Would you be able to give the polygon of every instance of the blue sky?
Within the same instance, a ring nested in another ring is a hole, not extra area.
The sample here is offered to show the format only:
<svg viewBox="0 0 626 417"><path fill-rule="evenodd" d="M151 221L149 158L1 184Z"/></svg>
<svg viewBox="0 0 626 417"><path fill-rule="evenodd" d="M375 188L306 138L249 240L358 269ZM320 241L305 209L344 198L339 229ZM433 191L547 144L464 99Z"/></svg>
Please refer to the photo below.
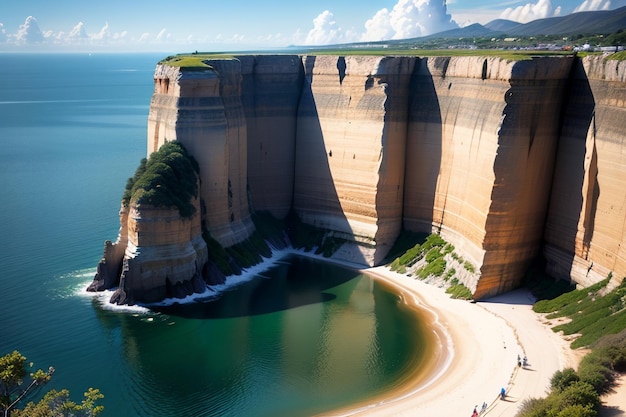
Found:
<svg viewBox="0 0 626 417"><path fill-rule="evenodd" d="M407 38L425 35L473 23L486 23L499 17L521 22L589 10L611 10L626 5L626 0L524 0L347 0L299 2L280 0L187 0L181 2L157 0L3 0L0 3L0 51L23 50L115 51L136 50L167 52L238 50L271 48L292 45L315 45L357 41Z"/></svg>

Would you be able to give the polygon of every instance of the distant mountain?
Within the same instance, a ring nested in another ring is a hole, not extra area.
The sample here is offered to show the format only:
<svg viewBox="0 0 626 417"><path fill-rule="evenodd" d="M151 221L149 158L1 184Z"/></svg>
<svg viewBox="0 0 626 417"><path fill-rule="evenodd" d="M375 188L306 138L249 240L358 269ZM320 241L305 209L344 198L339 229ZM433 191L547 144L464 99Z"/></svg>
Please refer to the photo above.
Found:
<svg viewBox="0 0 626 417"><path fill-rule="evenodd" d="M447 38L452 39L456 38L479 37L493 36L495 33L496 37L499 33L480 24L476 23L462 28L453 29L422 37L417 39L424 40L442 38Z"/></svg>
<svg viewBox="0 0 626 417"><path fill-rule="evenodd" d="M496 19L484 25L484 27L493 31L499 32L506 33L516 27L520 26L521 23L509 20L503 19Z"/></svg>
<svg viewBox="0 0 626 417"><path fill-rule="evenodd" d="M509 28L504 31L508 35L522 36L553 35L592 34L608 34L616 32L621 29L626 29L626 6L618 9L607 11L597 11L573 13L566 16L541 19L535 20L525 24L518 24L518 26ZM487 27L493 22L490 22Z"/></svg>
<svg viewBox="0 0 626 417"><path fill-rule="evenodd" d="M582 12L575 13L565 16L540 19L525 24L503 19L496 19L484 25L474 24L461 28L449 30L417 38L392 41L381 41L377 43L398 45L434 39L451 39L477 37L520 36L557 35L590 34L607 34L614 33L621 29L626 30L626 6L614 10Z"/></svg>

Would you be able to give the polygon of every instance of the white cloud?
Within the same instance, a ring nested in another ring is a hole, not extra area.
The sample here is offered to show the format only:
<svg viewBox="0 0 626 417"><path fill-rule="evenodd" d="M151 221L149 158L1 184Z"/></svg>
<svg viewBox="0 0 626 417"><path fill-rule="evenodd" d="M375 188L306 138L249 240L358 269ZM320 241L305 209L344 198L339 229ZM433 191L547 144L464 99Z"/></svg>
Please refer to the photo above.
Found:
<svg viewBox="0 0 626 417"><path fill-rule="evenodd" d="M358 38L354 32L349 30L344 30L338 25L334 19L334 14L327 10L326 9L313 20L314 27L308 33L304 42L305 44L312 45L317 45L352 42Z"/></svg>
<svg viewBox="0 0 626 417"><path fill-rule="evenodd" d="M516 21L522 23L526 23L533 20L551 17L560 14L560 8L554 9L550 0L538 0L536 4L530 3L514 8L507 8L500 14L500 18Z"/></svg>
<svg viewBox="0 0 626 417"><path fill-rule="evenodd" d="M44 37L40 29L36 19L32 16L28 16L26 19L24 24L20 26L18 30L15 35L15 41L19 44L26 43L26 44L43 42Z"/></svg>
<svg viewBox="0 0 626 417"><path fill-rule="evenodd" d="M0 41L1 43L6 42L7 38L6 32L4 27L3 23L0 23Z"/></svg>
<svg viewBox="0 0 626 417"><path fill-rule="evenodd" d="M115 40L120 40L126 38L126 37L128 33L127 31L121 31L123 32L115 33L113 34L112 38Z"/></svg>
<svg viewBox="0 0 626 417"><path fill-rule="evenodd" d="M166 28L164 28L157 34L156 39L157 41L164 40L169 37L169 33L168 35L167 32Z"/></svg>
<svg viewBox="0 0 626 417"><path fill-rule="evenodd" d="M611 0L584 0L580 5L575 8L573 12L591 11L602 10L611 10Z"/></svg>
<svg viewBox="0 0 626 417"><path fill-rule="evenodd" d="M91 35L91 39L98 40L104 40L110 37L109 26L108 22L105 23L105 24L98 33Z"/></svg>
<svg viewBox="0 0 626 417"><path fill-rule="evenodd" d="M447 5L445 0L399 0L390 12L386 9L381 9L370 19L365 24L366 32L362 35L362 40L403 39L422 36L460 27L447 12Z"/></svg>
<svg viewBox="0 0 626 417"><path fill-rule="evenodd" d="M318 45L323 44L334 43L339 34L339 29L334 19L334 15L329 11L325 10L313 20L314 27L309 32L304 43Z"/></svg>
<svg viewBox="0 0 626 417"><path fill-rule="evenodd" d="M365 23L366 32L362 36L362 40L367 41L373 41L390 39L395 35L391 25L389 12L385 7L377 12L374 16Z"/></svg>
<svg viewBox="0 0 626 417"><path fill-rule="evenodd" d="M89 39L89 36L84 26L83 22L79 22L70 32L67 38L72 41L80 41Z"/></svg>

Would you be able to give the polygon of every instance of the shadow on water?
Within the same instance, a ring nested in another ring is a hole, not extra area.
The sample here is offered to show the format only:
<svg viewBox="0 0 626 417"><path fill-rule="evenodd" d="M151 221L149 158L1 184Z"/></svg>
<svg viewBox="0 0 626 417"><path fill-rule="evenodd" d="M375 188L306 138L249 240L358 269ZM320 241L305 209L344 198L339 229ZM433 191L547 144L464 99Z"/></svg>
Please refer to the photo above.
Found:
<svg viewBox="0 0 626 417"><path fill-rule="evenodd" d="M154 311L178 317L202 319L235 318L268 314L313 304L322 303L334 300L337 296L327 291L360 276L359 272L339 266L313 260L303 257L294 256L286 259L262 274L223 293L217 298L211 300L167 306L151 307Z"/></svg>
<svg viewBox="0 0 626 417"><path fill-rule="evenodd" d="M548 247L545 254L548 259L548 272L551 276L568 280L576 255L586 260L589 247L593 234L596 206L600 191L597 179L598 168L595 141L595 102L591 88L581 60L576 59L571 72L568 93L564 100L563 119L556 159L551 197L546 225L545 237ZM577 253L576 239L581 217L583 221L584 234L581 249L582 253ZM555 261L554 256L558 257L558 262L550 266L550 261ZM587 144L588 132L593 143ZM562 253L558 254L551 253L555 249ZM588 167L585 160L589 161Z"/></svg>

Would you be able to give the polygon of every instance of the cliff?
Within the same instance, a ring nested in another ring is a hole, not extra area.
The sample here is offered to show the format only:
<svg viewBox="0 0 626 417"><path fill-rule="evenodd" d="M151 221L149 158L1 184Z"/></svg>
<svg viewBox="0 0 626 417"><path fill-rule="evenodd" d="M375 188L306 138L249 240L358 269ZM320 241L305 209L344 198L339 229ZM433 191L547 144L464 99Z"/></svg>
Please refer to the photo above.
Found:
<svg viewBox="0 0 626 417"><path fill-rule="evenodd" d="M576 63L569 81L569 92L564 109L565 113L555 167L551 196L550 209L546 220L544 253L547 261L547 271L550 275L561 278L571 278L585 287L613 274L613 285L619 284L626 274L626 179L623 174L626 163L626 61L605 60L600 57L586 57Z"/></svg>
<svg viewBox="0 0 626 417"><path fill-rule="evenodd" d="M491 57L471 57L249 56L220 60L208 59L199 67L180 68L163 63L157 66L148 124L148 155L169 141L178 140L197 159L200 169L199 220L190 228L198 232L201 225L224 248L246 241L255 231L250 212L268 212L280 220L294 212L301 222L326 231L322 239L340 242L332 257L368 266L380 264L402 230L441 233L478 271L459 277L478 300L518 287L532 261L543 255L548 273L586 285L612 274L620 279L626 275L625 238L624 148L626 64L601 58L545 57L514 61ZM198 249L192 263L188 248L177 254L163 254L163 265L180 256L201 270L205 257ZM119 242L105 247L110 259L119 259L125 237L121 228ZM99 275L114 274L120 267L113 261L100 264ZM195 231L175 245L199 246ZM140 247L131 237L132 209L126 255ZM155 246L165 248L170 240L166 238ZM162 288L162 280L146 287ZM156 224L168 217L155 214ZM181 282L191 280L186 272Z"/></svg>

